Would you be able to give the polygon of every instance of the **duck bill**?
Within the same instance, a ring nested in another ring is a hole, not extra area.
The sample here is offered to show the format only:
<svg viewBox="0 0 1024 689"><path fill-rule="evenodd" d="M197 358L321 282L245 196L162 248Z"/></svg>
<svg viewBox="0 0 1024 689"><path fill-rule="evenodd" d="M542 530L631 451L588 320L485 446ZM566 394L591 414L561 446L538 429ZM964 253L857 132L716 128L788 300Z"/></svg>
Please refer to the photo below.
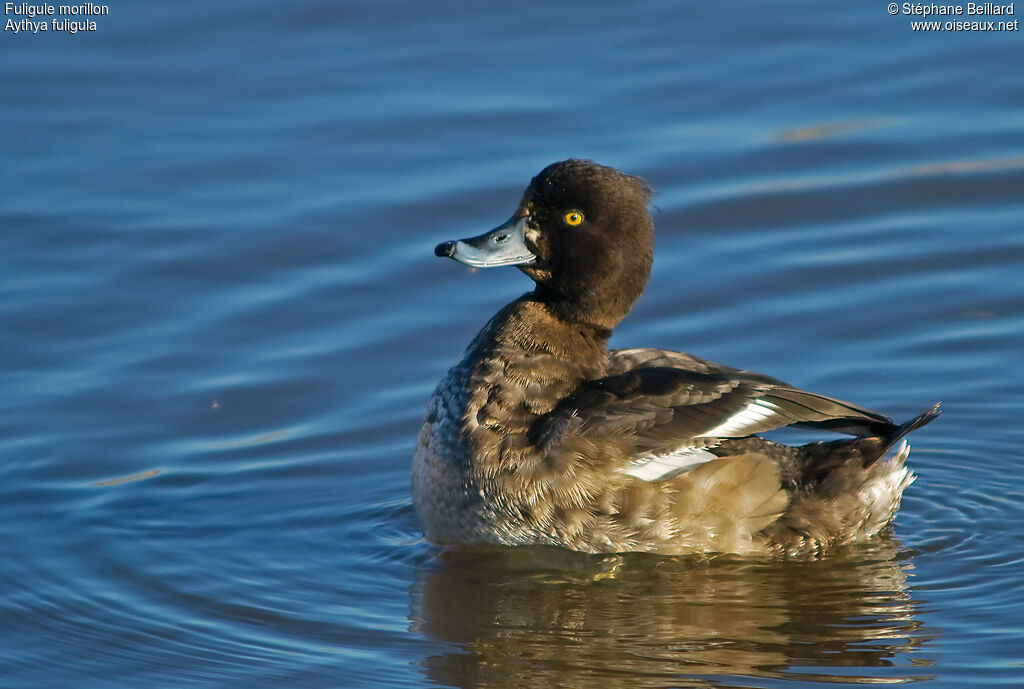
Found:
<svg viewBox="0 0 1024 689"><path fill-rule="evenodd" d="M513 218L491 231L476 237L445 242L435 247L435 256L449 257L464 264L475 267L488 267L529 264L536 260L536 256L526 247L525 232L528 217Z"/></svg>

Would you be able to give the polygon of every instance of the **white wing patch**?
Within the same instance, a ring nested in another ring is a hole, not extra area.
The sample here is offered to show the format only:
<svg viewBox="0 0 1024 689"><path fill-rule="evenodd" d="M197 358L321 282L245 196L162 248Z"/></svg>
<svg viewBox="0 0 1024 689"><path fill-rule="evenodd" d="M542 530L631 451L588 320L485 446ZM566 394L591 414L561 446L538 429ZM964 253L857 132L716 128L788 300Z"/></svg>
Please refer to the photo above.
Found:
<svg viewBox="0 0 1024 689"><path fill-rule="evenodd" d="M717 456L706 450L697 448L691 448L663 455L653 455L633 460L622 472L648 482L667 480L717 458Z"/></svg>
<svg viewBox="0 0 1024 689"><path fill-rule="evenodd" d="M763 399L755 399L742 409L717 426L695 437L741 437L749 434L751 429L756 428L761 422L779 411L775 405Z"/></svg>

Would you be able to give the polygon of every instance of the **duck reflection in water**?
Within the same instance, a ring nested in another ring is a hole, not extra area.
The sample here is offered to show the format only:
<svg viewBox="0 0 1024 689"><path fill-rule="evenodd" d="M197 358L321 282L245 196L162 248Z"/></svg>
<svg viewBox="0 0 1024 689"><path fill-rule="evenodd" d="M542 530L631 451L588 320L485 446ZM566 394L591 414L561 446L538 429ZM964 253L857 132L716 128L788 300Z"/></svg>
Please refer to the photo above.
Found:
<svg viewBox="0 0 1024 689"><path fill-rule="evenodd" d="M881 684L917 681L928 678L930 659L919 652L930 634L914 617L914 604L906 589L907 572L912 566L889 536L821 561L758 562L736 558L703 559L662 557L640 554L593 556L540 547L505 550L451 551L419 572L411 590L413 630L454 647L423 660L422 670L432 685L464 687L588 687L735 686L741 678Z"/></svg>

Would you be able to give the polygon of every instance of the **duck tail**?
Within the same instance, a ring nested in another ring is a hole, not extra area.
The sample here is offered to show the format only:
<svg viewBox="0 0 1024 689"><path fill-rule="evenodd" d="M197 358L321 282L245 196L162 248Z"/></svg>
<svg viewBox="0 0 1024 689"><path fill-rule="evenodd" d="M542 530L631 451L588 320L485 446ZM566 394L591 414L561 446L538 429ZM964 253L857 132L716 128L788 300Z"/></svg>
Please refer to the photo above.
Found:
<svg viewBox="0 0 1024 689"><path fill-rule="evenodd" d="M858 471L870 469L895 446L900 445L894 456L896 466L902 464L908 454L909 448L903 438L909 433L929 423L940 414L940 404L936 404L927 411L900 425L890 425L888 429L880 433L849 439L811 443L797 448L800 469L798 483L805 486L817 485L834 471L846 466L851 462L858 467Z"/></svg>
<svg viewBox="0 0 1024 689"><path fill-rule="evenodd" d="M894 427L891 431L881 436L882 444L876 453L871 453L869 461L865 461L865 467L869 466L887 453L894 445L911 432L928 424L941 414L941 402L935 404L928 410L901 425Z"/></svg>
<svg viewBox="0 0 1024 689"><path fill-rule="evenodd" d="M893 425L881 433L852 439L808 444L795 449L803 465L790 508L780 520L766 528L765 534L779 551L788 553L817 552L826 547L863 540L873 535L890 523L899 506L903 492L917 477L906 463L910 448L903 436L933 421L940 413L940 404L900 425ZM877 461L888 455L888 461Z"/></svg>

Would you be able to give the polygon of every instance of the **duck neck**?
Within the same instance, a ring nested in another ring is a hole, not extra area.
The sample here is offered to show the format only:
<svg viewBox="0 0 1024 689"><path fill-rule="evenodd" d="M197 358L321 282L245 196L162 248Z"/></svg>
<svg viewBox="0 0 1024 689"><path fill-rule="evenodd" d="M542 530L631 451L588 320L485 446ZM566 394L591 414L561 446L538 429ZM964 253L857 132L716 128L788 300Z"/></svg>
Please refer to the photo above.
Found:
<svg viewBox="0 0 1024 689"><path fill-rule="evenodd" d="M570 327L589 332L593 336L607 342L613 329L630 311L636 299L633 294L618 294L610 297L593 291L582 289L576 293L568 294L553 290L546 286L538 285L532 296L546 308L557 319Z"/></svg>
<svg viewBox="0 0 1024 689"><path fill-rule="evenodd" d="M536 270L524 270L536 283L533 296L561 321L581 327L588 327L596 333L603 333L605 342L612 330L630 311L643 292L649 276L651 263L650 254L638 251L627 265L610 259L599 262L599 269L584 270L577 266L571 269L560 267L557 279L550 273Z"/></svg>
<svg viewBox="0 0 1024 689"><path fill-rule="evenodd" d="M560 361L566 377L579 379L604 376L607 360L606 346L612 330L601 325L565 319L556 306L538 299L532 294L526 294L503 309L492 321L493 345L500 349L516 349L529 354L528 359L542 358L554 363Z"/></svg>

